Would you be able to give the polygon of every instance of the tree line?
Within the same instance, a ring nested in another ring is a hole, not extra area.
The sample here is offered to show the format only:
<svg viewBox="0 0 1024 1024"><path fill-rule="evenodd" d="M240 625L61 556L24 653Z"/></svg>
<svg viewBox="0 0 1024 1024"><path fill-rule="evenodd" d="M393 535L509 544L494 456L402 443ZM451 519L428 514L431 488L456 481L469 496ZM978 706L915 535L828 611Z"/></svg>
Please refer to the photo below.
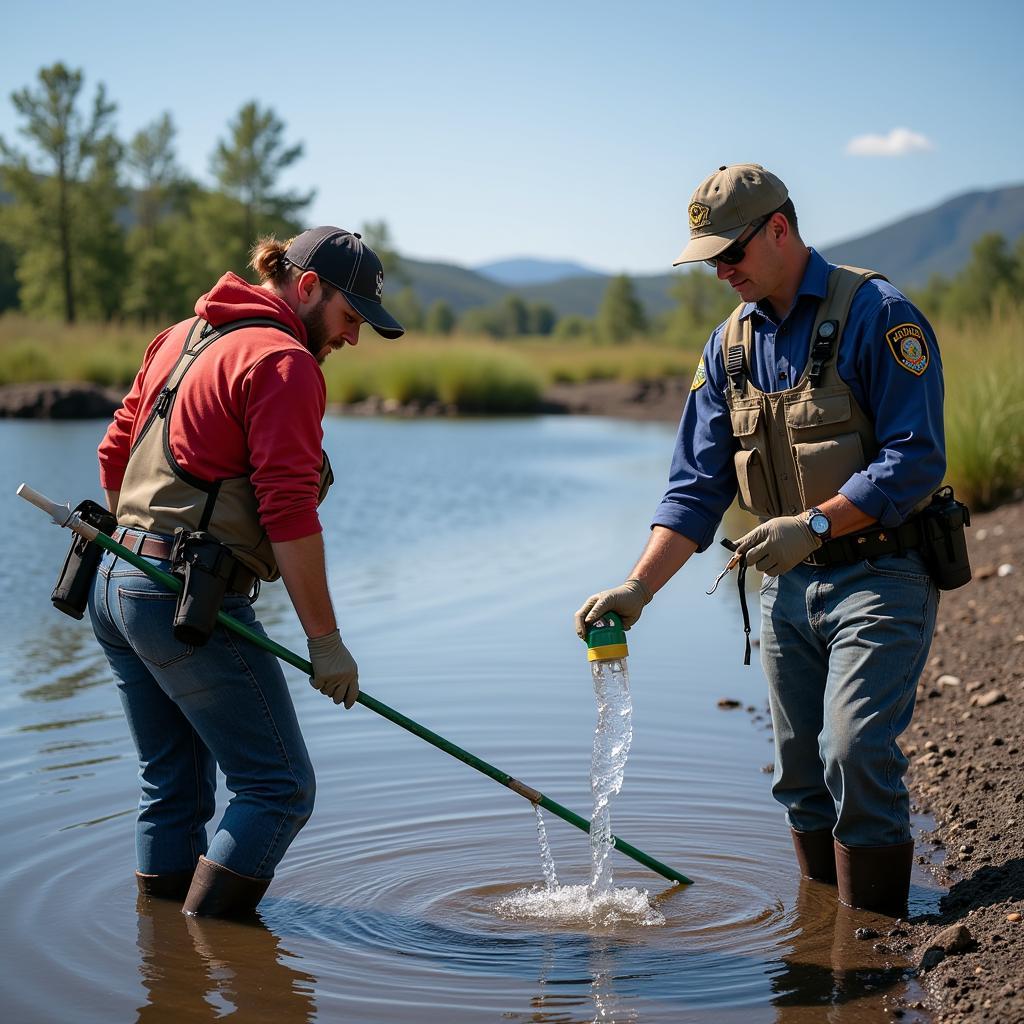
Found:
<svg viewBox="0 0 1024 1024"><path fill-rule="evenodd" d="M303 144L287 140L285 125L272 109L249 101L232 117L210 156L211 188L196 182L178 164L175 145L178 129L167 111L125 140L115 131L116 106L100 82L89 97L82 71L58 63L41 69L35 81L10 95L19 119L18 142L0 137L0 276L0 310L20 307L40 316L61 316L65 321L133 319L160 323L189 315L195 300L228 268L245 277L249 245L264 233L287 239L300 231L314 192L291 192L281 187L281 176L303 156ZM423 308L392 244L386 224L382 221L363 225L363 236L382 258L387 275L399 285L389 305L410 329L441 335L459 332L506 338L547 335L615 344L675 327L707 326L707 315L729 310L728 293L708 275L689 275L677 284L682 310L651 324L628 276L611 278L596 318L562 317L548 303L530 303L512 293L493 306L467 310L459 316L444 300Z"/></svg>
<svg viewBox="0 0 1024 1024"><path fill-rule="evenodd" d="M22 144L0 137L0 247L0 309L21 307L37 315L62 317L67 321L129 319L161 323L189 315L195 301L227 268L245 276L249 245L263 233L288 238L304 228L303 216L316 193L284 190L281 176L303 156L303 143L288 141L284 124L273 110L254 101L243 104L210 154L211 188L199 184L181 169L175 152L176 126L166 111L125 141L118 137L114 124L116 106L100 83L88 98L82 72L58 63L40 70L35 82L12 93ZM469 309L459 315L442 299L424 309L394 248L385 221L363 224L363 236L382 258L387 275L399 284L389 304L407 328L443 336L458 332L507 339L523 336L552 336L563 341L618 344L642 337L690 346L701 344L710 329L728 315L736 300L728 287L702 271L680 275L670 290L674 308L653 320L648 316L628 275L619 275L609 280L596 317L558 316L553 306L509 294L492 306ZM1012 250L1001 235L985 235L975 244L970 263L954 278L935 277L913 296L930 317L957 321L989 314L997 304L1016 303L1024 292L1024 238Z"/></svg>

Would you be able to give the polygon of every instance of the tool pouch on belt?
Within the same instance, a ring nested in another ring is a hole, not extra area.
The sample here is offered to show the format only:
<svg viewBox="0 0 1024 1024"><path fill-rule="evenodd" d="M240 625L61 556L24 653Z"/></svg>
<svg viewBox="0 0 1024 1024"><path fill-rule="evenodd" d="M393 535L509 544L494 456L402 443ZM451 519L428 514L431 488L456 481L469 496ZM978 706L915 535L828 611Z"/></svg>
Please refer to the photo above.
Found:
<svg viewBox="0 0 1024 1024"><path fill-rule="evenodd" d="M82 620L88 601L88 597L103 549L94 542L86 540L77 534L73 534L71 545L50 600L57 609L78 620ZM73 510L84 521L109 536L118 525L114 515L94 501L86 499Z"/></svg>
<svg viewBox="0 0 1024 1024"><path fill-rule="evenodd" d="M953 590L966 584L973 577L966 544L965 527L970 526L970 512L967 506L956 499L951 487L945 486L933 494L931 503L920 512L920 520L922 539L922 553L927 563L934 582L939 590Z"/></svg>
<svg viewBox="0 0 1024 1024"><path fill-rule="evenodd" d="M178 596L173 623L173 633L176 639L193 647L204 646L212 635L226 590L237 564L231 550L206 532L188 530L179 527L175 530L171 555L172 571L183 581L183 587Z"/></svg>

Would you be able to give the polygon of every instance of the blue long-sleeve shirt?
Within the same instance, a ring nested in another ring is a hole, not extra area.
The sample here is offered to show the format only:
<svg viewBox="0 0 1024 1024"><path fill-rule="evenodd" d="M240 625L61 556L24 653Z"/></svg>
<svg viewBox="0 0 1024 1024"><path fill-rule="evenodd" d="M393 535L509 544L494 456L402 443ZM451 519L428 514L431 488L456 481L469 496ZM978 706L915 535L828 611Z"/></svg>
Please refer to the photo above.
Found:
<svg viewBox="0 0 1024 1024"><path fill-rule="evenodd" d="M919 310L887 281L872 279L860 287L854 298L838 350L837 371L873 424L880 449L876 458L839 488L841 494L884 526L897 526L923 498L941 484L946 465L943 414L944 389L941 362L933 330ZM700 370L685 404L676 440L668 488L651 522L684 534L704 550L713 540L719 522L736 495L737 485L733 457L739 446L732 431L726 396L728 384L721 341L724 322L712 333L702 355L703 384ZM769 307L747 302L741 315L752 320L753 338L750 378L755 388L771 393L792 388L800 379L808 358L812 331L820 300L825 297L831 265L813 248L793 306L780 323L774 321ZM925 336L924 369L919 351L901 349L899 326L918 325Z"/></svg>

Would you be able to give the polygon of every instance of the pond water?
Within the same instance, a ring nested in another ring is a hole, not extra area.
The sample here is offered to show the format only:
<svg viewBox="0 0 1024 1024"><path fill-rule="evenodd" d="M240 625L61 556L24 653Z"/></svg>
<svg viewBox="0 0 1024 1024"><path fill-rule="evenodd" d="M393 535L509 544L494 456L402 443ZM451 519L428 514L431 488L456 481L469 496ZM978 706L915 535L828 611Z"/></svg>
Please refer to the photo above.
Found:
<svg viewBox="0 0 1024 1024"><path fill-rule="evenodd" d="M633 739L623 788L611 807L617 835L695 880L677 887L613 851L615 885L645 890L665 924L591 926L504 918L495 907L517 890L545 884L531 803L359 706L347 713L314 691L299 672L285 668L318 776L317 810L285 858L260 909L262 926L185 919L174 905L136 900L134 874L135 755L107 667L88 626L53 611L48 597L70 537L13 494L22 480L59 501L97 497L95 448L105 425L2 422L0 432L7 527L0 536L0 609L6 629L0 660L0 809L4 823L0 881L5 959L0 1010L5 1021L267 1021L795 1022L878 1020L883 995L901 991L902 965L851 939L850 917L835 908L834 890L798 880L783 815L770 796L771 741L761 669L742 667L742 625L734 586L703 594L728 555L716 548L688 565L629 632ZM517 420L417 422L329 418L324 429L338 482L323 510L333 599L365 691L586 817L592 808L589 775L596 704L584 648L572 630L572 612L590 592L620 582L641 548L666 475L673 429L594 418L541 417ZM585 885L591 869L589 837L547 815L547 830L561 885ZM303 635L280 585L265 587L257 607L271 637L303 654ZM918 908L937 898L923 876L911 895ZM719 710L720 696L741 701L739 710Z"/></svg>

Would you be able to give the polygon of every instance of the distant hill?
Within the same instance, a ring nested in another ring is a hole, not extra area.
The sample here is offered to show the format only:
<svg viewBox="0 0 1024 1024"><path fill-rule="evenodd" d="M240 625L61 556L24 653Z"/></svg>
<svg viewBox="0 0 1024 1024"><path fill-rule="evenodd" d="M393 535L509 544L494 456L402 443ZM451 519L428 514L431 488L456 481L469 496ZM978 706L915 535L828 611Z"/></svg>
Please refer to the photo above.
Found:
<svg viewBox="0 0 1024 1024"><path fill-rule="evenodd" d="M1024 184L994 190L970 192L951 199L931 209L909 216L876 231L854 239L820 247L821 251L833 262L871 268L883 273L896 285L903 288L921 287L936 273L949 277L957 273L968 261L972 245L983 234L997 232L1004 235L1011 247L1024 232Z"/></svg>
<svg viewBox="0 0 1024 1024"><path fill-rule="evenodd" d="M970 192L857 238L817 247L832 261L868 267L884 273L899 287L910 288L924 285L933 272L952 277L968 262L972 245L983 233L1000 231L1012 246L1024 232L1024 184L991 190ZM475 306L494 304L507 294L516 293L529 302L548 302L560 316L576 314L592 317L596 313L610 277L577 265L527 258L494 262L476 270L450 265L403 259L402 266L424 307L442 297L459 313ZM680 270L658 275L638 275L632 279L648 315L653 317L673 307L668 292ZM564 265L574 272L551 280L546 273ZM504 273L510 280L518 275L518 283L510 284L493 278Z"/></svg>
<svg viewBox="0 0 1024 1024"><path fill-rule="evenodd" d="M577 277L604 277L600 272L574 262L560 261L524 257L507 259L479 265L474 268L476 272L494 281L512 287L547 283L563 279Z"/></svg>

